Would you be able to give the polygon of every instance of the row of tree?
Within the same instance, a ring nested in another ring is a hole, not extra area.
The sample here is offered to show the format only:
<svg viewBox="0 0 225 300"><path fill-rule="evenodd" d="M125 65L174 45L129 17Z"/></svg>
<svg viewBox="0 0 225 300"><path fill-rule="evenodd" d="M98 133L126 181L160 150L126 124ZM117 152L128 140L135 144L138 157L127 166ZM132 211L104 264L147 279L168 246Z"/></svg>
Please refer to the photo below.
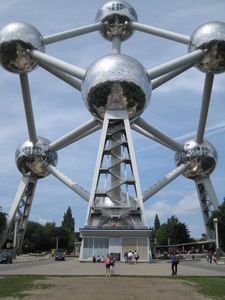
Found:
<svg viewBox="0 0 225 300"><path fill-rule="evenodd" d="M151 242L156 242L157 245L168 245L168 237L170 240L170 245L186 243L196 241L194 238L190 237L190 232L187 225L185 223L181 223L175 215L174 215L167 219L167 222L161 225L157 213L154 220L154 227L149 227L152 231L151 238ZM221 249L225 251L225 196L223 202L218 208L218 209L213 211L209 219L209 226L212 231L215 231L214 224L214 218L218 218L218 225L219 245ZM203 233L201 240L208 240L207 235Z"/></svg>
<svg viewBox="0 0 225 300"><path fill-rule="evenodd" d="M44 225L37 222L28 221L22 248L24 252L39 252L48 250L56 248L56 242L58 239L58 247L63 250L70 250L74 249L74 242L79 240L79 233L75 233L75 221L72 215L72 211L69 206L67 210L64 214L63 219L61 225L57 227L55 222L48 222ZM7 220L7 214L3 212L2 207L0 207L0 236L5 228Z"/></svg>
<svg viewBox="0 0 225 300"><path fill-rule="evenodd" d="M3 231L6 225L7 219L7 214L3 212L1 205L0 208L0 236Z"/></svg>
<svg viewBox="0 0 225 300"><path fill-rule="evenodd" d="M214 231L214 218L217 218L218 220L218 226L219 244L220 248L224 251L225 251L225 198L224 196L223 202L218 208L218 209L213 211L209 220L209 225L210 229Z"/></svg>
<svg viewBox="0 0 225 300"><path fill-rule="evenodd" d="M153 243L155 240L157 245L167 245L169 240L171 245L177 244L186 243L193 241L193 240L190 236L190 232L186 224L185 223L181 223L175 215L171 216L171 218L168 218L166 223L163 223L161 226L157 213L155 216L154 223L154 227L150 227L151 231L152 229L151 240Z"/></svg>
<svg viewBox="0 0 225 300"><path fill-rule="evenodd" d="M59 249L64 250L70 250L70 251L74 249L74 242L78 240L79 236L75 231L75 221L72 215L72 211L69 206L65 214L64 212L63 220L61 226L57 227L55 222L48 222L44 225L39 224L41 223L29 221L27 225L26 231L23 243L23 250L29 252L37 252L48 251L55 248L57 245Z"/></svg>

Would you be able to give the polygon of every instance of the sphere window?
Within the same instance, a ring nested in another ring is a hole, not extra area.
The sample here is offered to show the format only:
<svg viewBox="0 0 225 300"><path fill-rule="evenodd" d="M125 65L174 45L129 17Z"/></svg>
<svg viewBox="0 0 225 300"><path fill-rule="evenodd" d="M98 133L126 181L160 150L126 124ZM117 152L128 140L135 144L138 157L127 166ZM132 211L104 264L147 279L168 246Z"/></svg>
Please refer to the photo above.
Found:
<svg viewBox="0 0 225 300"><path fill-rule="evenodd" d="M122 4L118 3L115 4L114 2L111 6L107 6L106 9L113 11L117 10L121 10L125 8L126 7Z"/></svg>
<svg viewBox="0 0 225 300"><path fill-rule="evenodd" d="M130 13L137 19L137 15L134 9L133 8L129 8Z"/></svg>

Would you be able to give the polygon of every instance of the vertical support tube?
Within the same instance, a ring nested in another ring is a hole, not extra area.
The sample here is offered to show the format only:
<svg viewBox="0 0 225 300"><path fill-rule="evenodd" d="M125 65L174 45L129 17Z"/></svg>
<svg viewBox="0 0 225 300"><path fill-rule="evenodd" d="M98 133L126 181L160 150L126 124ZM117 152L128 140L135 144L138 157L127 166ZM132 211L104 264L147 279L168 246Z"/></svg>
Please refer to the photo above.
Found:
<svg viewBox="0 0 225 300"><path fill-rule="evenodd" d="M117 54L121 53L121 39L118 37L114 37L112 43L112 48L113 54Z"/></svg>
<svg viewBox="0 0 225 300"><path fill-rule="evenodd" d="M202 104L201 109L198 126L197 132L196 139L199 143L202 143L204 138L204 134L206 125L207 118L209 107L212 89L214 77L214 75L210 73L208 73L207 75L206 73L204 89L202 99Z"/></svg>
<svg viewBox="0 0 225 300"><path fill-rule="evenodd" d="M20 77L21 86L23 97L24 106L27 124L29 137L30 141L34 143L37 141L37 137L36 132L34 118L33 112L31 99L29 85L28 78L27 74L21 74Z"/></svg>
<svg viewBox="0 0 225 300"><path fill-rule="evenodd" d="M111 164L114 165L115 161L116 163L118 159L117 157L121 158L121 146L119 146L112 150L112 154L115 154L111 156ZM116 166L112 168L112 173L116 173L120 178L121 174L121 166L122 165L118 164ZM113 176L111 176L111 185L113 188L114 184L119 180ZM115 189L114 190L115 195L119 198L120 196L120 186ZM114 138L115 139L120 141L121 139L121 133L118 133L113 136ZM111 140L112 145L111 143L112 148L117 145L117 142L113 140Z"/></svg>

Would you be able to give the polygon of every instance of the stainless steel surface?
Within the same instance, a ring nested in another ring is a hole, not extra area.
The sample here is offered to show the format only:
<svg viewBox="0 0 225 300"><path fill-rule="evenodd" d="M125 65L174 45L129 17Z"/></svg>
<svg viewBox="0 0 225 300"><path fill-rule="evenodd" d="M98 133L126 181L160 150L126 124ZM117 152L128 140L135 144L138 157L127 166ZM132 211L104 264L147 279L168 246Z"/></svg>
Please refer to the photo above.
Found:
<svg viewBox="0 0 225 300"><path fill-rule="evenodd" d="M50 164L55 166L57 165L58 157L57 152L49 150L50 141L42 137L38 137L38 139L35 144L28 140L23 141L18 147L15 153L15 160L18 170L24 175L30 172L35 175L36 178L42 178L48 176L49 172L45 168L45 164Z"/></svg>
<svg viewBox="0 0 225 300"><path fill-rule="evenodd" d="M175 153L175 163L178 167L182 164L187 164L188 166L186 171L182 175L187 178L196 180L202 178L204 175L209 176L213 172L216 166L218 160L218 156L217 152L215 148L209 141L205 140L201 143L199 143L193 138L185 140L182 144L182 148L181 151Z"/></svg>
<svg viewBox="0 0 225 300"><path fill-rule="evenodd" d="M106 26L102 29L100 31L103 37L110 41L116 36L120 36L121 42L131 37L134 31L129 24L130 21L138 21L137 13L131 5L125 1L119 0L121 1L112 1L108 2L101 7L98 11L95 18L95 23L102 22L106 22Z"/></svg>
<svg viewBox="0 0 225 300"><path fill-rule="evenodd" d="M145 69L138 61L126 55L120 54L110 54L94 62L87 71L81 89L83 99L87 107L94 117L95 117L103 121L106 109L111 109L116 110L127 109L129 119L132 120L140 116L148 105L151 95L151 82L150 82Z"/></svg>
<svg viewBox="0 0 225 300"><path fill-rule="evenodd" d="M211 73L215 74L225 72L225 23L216 21L212 22L206 23L196 29L193 33L191 37L191 41L188 46L188 53L193 52L199 49L205 50L205 54L203 58L195 63L195 67L200 70L207 73Z"/></svg>
<svg viewBox="0 0 225 300"><path fill-rule="evenodd" d="M36 28L29 24L22 22L13 22L3 27L0 31L0 63L6 70L17 74L26 73L31 71L35 69L38 65L37 61L31 58L27 50L37 50L43 52L45 51L45 46L43 42L43 38L40 32Z"/></svg>
<svg viewBox="0 0 225 300"><path fill-rule="evenodd" d="M137 207L138 204L136 200L130 195L128 195L129 199L128 201L127 194L121 191L119 200L116 199L116 197L113 197L114 201L109 197L100 197L95 200L95 207L116 207L121 209L121 207L127 209L128 205L128 202L130 207Z"/></svg>

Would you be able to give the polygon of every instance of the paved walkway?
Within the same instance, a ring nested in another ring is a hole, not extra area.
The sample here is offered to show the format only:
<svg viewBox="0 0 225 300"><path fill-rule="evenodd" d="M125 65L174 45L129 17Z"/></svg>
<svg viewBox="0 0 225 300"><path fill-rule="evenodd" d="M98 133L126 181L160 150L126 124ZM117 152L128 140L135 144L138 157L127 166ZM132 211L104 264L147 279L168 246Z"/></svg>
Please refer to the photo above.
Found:
<svg viewBox="0 0 225 300"><path fill-rule="evenodd" d="M95 263L89 262L83 263L79 262L78 258L67 258L66 261L54 261L54 258L49 258L45 261L35 262L24 262L5 265L0 265L0 276L9 275L50 275L72 275L83 276L87 275L92 276L96 276L105 275L105 268L103 263ZM155 260L151 263L140 263L137 265L130 265L126 263L116 262L115 271L115 275L126 276L171 276L171 265L169 261L159 260ZM194 260L181 260L178 266L178 275L183 276L225 276L225 264L210 264L205 262L205 260L196 259Z"/></svg>

